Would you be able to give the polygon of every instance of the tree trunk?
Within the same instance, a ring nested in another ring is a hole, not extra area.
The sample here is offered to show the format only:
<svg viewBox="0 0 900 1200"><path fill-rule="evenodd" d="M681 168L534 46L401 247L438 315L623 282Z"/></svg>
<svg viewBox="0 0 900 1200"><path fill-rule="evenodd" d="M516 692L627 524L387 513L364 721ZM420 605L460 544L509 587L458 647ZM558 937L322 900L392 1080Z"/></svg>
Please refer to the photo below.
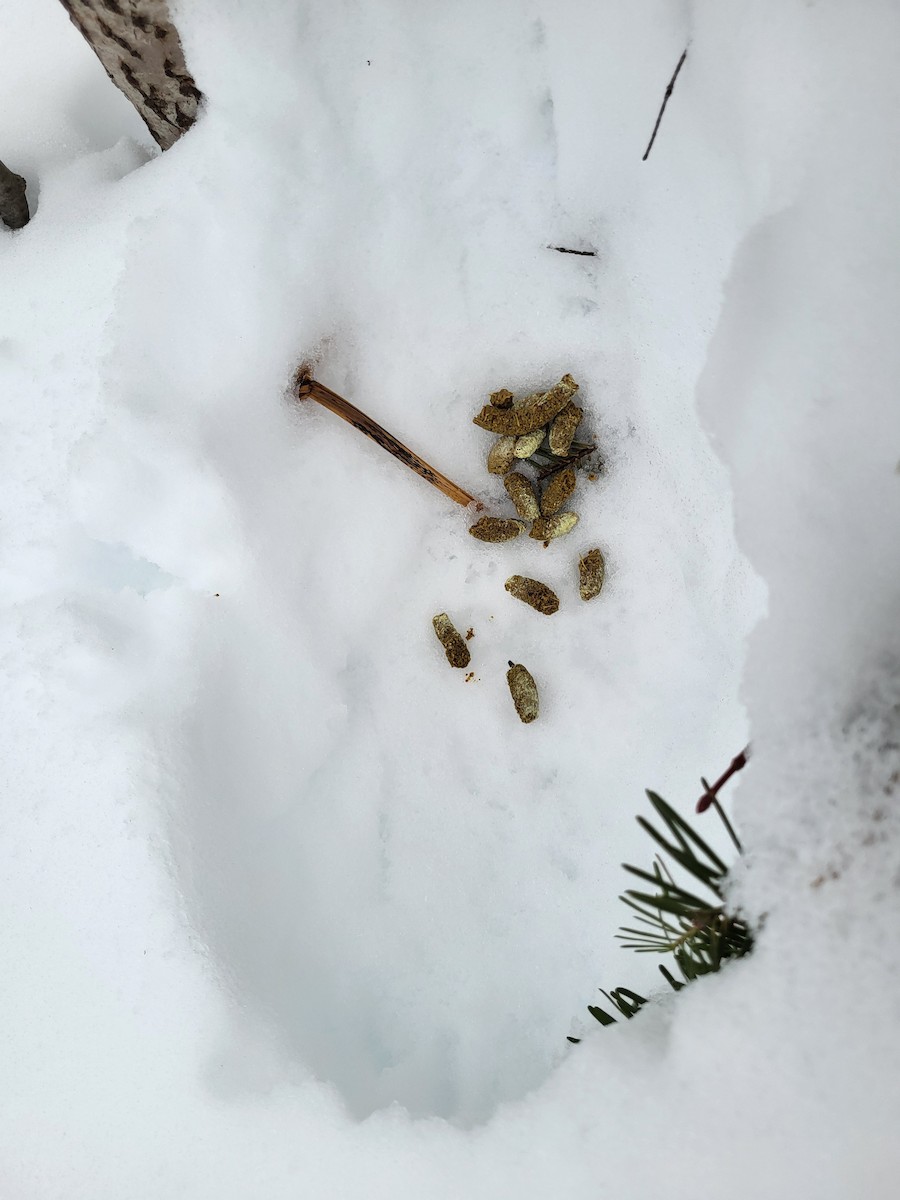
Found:
<svg viewBox="0 0 900 1200"><path fill-rule="evenodd" d="M0 218L10 229L20 229L29 222L29 212L26 197L26 184L25 179L10 170L0 160Z"/></svg>
<svg viewBox="0 0 900 1200"><path fill-rule="evenodd" d="M187 69L178 33L171 21L166 0L61 0L71 19L91 46L113 82L132 102L160 147L167 150L195 121L201 95Z"/></svg>

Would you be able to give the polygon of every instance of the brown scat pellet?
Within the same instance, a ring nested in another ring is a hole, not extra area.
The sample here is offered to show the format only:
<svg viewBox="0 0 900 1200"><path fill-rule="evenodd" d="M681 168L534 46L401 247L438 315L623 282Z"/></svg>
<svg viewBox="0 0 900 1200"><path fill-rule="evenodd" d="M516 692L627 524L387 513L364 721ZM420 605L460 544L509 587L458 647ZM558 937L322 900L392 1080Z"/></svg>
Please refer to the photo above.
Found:
<svg viewBox="0 0 900 1200"><path fill-rule="evenodd" d="M554 418L549 434L549 445L552 453L560 457L564 457L569 453L574 436L583 416L583 410L571 402Z"/></svg>
<svg viewBox="0 0 900 1200"><path fill-rule="evenodd" d="M571 468L566 468L552 476L546 484L540 503L541 516L548 517L556 514L568 500L574 491L577 481L575 471Z"/></svg>
<svg viewBox="0 0 900 1200"><path fill-rule="evenodd" d="M534 431L550 422L564 408L578 388L578 384L567 374L552 388L533 404L512 407L504 410L488 404L475 416L474 423L496 434L520 436Z"/></svg>
<svg viewBox="0 0 900 1200"><path fill-rule="evenodd" d="M481 518L469 530L471 535L482 541L496 543L509 541L517 537L523 532L525 525L521 520L496 518L487 516Z"/></svg>
<svg viewBox="0 0 900 1200"><path fill-rule="evenodd" d="M605 561L601 550L594 548L579 559L579 591L581 599L585 601L592 599L600 593L604 582L605 574Z"/></svg>
<svg viewBox="0 0 900 1200"><path fill-rule="evenodd" d="M547 541L563 536L571 531L578 522L578 514L571 512L564 512L547 517L543 517L533 522L530 537L536 540Z"/></svg>
<svg viewBox="0 0 900 1200"><path fill-rule="evenodd" d="M513 403L514 395L509 389L504 388L491 393L489 399L492 406L501 409L507 409L511 407Z"/></svg>
<svg viewBox="0 0 900 1200"><path fill-rule="evenodd" d="M515 459L515 448L517 439L513 436L509 435L498 438L487 455L487 468L490 473L503 475L510 469Z"/></svg>
<svg viewBox="0 0 900 1200"><path fill-rule="evenodd" d="M520 459L526 459L531 457L540 447L544 439L546 432L546 428L542 427L531 433L520 436L515 440L514 453L515 458Z"/></svg>
<svg viewBox="0 0 900 1200"><path fill-rule="evenodd" d="M557 612L559 608L559 599L555 592L548 586L534 579L517 575L509 577L505 584L505 590L515 597L545 615L551 615Z"/></svg>
<svg viewBox="0 0 900 1200"><path fill-rule="evenodd" d="M531 723L539 716L539 702L536 684L530 672L521 664L515 664L510 660L507 675L507 680L509 688L518 716L523 723Z"/></svg>
<svg viewBox="0 0 900 1200"><path fill-rule="evenodd" d="M471 657L468 647L446 613L439 613L433 617L433 626L436 634L444 648L447 659L451 666L457 668L464 668L469 665Z"/></svg>
<svg viewBox="0 0 900 1200"><path fill-rule="evenodd" d="M566 373L561 380L544 394L544 401L557 406L556 411L560 411L566 401L579 390L579 385L570 374Z"/></svg>
<svg viewBox="0 0 900 1200"><path fill-rule="evenodd" d="M539 401L543 400L546 393L542 391L538 391L529 394L517 400L514 399L513 406L518 409L531 407Z"/></svg>
<svg viewBox="0 0 900 1200"><path fill-rule="evenodd" d="M537 519L540 515L540 508L531 482L523 475L513 471L504 478L504 486L514 505L519 516L527 520Z"/></svg>

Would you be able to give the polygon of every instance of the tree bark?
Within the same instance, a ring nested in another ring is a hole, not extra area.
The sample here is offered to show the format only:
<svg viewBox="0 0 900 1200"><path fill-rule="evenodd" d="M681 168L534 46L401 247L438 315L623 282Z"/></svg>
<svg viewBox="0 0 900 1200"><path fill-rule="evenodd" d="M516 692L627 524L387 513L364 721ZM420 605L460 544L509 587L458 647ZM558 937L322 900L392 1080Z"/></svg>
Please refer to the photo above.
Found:
<svg viewBox="0 0 900 1200"><path fill-rule="evenodd" d="M26 180L7 168L0 160L0 218L10 229L20 229L29 222L29 212L26 197Z"/></svg>
<svg viewBox="0 0 900 1200"><path fill-rule="evenodd" d="M163 150L168 149L195 121L202 96L187 68L178 32L172 23L166 0L61 0L71 19L91 46L113 82L130 100Z"/></svg>

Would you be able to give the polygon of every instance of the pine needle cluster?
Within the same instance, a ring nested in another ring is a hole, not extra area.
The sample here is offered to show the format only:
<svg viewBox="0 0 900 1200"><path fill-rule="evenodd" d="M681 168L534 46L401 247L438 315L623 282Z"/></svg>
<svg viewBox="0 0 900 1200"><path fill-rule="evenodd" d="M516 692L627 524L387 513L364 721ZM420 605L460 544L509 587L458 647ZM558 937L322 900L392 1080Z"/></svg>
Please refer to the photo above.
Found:
<svg viewBox="0 0 900 1200"><path fill-rule="evenodd" d="M619 898L636 914L631 919L635 924L621 927L618 936L624 948L640 953L671 954L677 974L661 964L659 970L675 992L700 976L719 971L725 962L748 954L753 948L753 932L744 917L726 908L725 885L729 868L688 822L657 794L648 790L648 798L662 824L661 829L644 817L638 817L638 823L659 847L649 871L623 863L625 871L643 882L645 887L629 889ZM648 1000L625 986L608 991L601 989L610 1009L626 1019L633 1017ZM743 849L719 801L713 797L712 802L739 854ZM617 1023L617 1017L600 1006L590 1005L587 1010L602 1026ZM686 879L678 882L669 863Z"/></svg>

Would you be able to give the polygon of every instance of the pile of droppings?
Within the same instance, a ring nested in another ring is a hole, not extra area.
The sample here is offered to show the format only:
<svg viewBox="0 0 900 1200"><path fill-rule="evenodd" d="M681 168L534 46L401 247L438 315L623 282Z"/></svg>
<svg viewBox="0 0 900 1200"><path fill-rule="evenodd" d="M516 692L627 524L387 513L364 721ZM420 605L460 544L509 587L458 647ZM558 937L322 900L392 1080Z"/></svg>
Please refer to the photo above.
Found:
<svg viewBox="0 0 900 1200"><path fill-rule="evenodd" d="M493 392L473 422L498 436L487 455L488 473L503 476L504 488L515 510L516 517L483 516L468 529L472 536L483 542L502 543L517 539L531 522L529 536L548 547L551 542L570 533L580 519L577 512L564 509L577 485L576 466L587 462L597 447L574 440L584 413L571 399L580 387L568 373L553 388L518 398L506 387ZM544 615L551 616L560 608L560 597L547 585L538 580L516 574L506 579L505 591ZM523 723L532 723L539 714L538 688L528 669L510 660L507 681L516 711ZM600 549L594 548L582 555L578 562L579 594L584 602L600 594L605 576L605 559ZM452 667L469 666L469 649L445 612L433 617L433 625ZM531 479L517 468L528 464L536 472Z"/></svg>

